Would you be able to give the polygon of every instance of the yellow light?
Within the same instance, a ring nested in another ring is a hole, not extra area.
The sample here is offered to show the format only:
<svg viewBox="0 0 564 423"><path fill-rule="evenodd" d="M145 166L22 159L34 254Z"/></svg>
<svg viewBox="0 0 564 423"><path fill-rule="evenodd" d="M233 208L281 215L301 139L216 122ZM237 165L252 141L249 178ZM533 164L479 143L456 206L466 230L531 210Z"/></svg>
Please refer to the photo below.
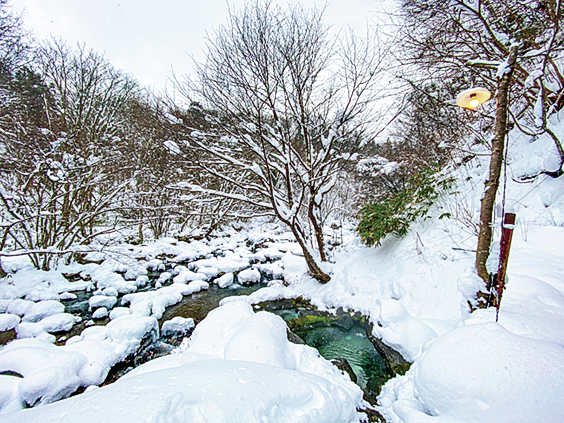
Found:
<svg viewBox="0 0 564 423"><path fill-rule="evenodd" d="M490 99L491 94L486 88L475 87L462 92L458 95L456 100L456 104L460 107L468 109L476 109L480 105L484 103Z"/></svg>
<svg viewBox="0 0 564 423"><path fill-rule="evenodd" d="M468 104L470 108L474 109L480 105L480 103L479 99L475 98L471 100L470 100L469 104Z"/></svg>

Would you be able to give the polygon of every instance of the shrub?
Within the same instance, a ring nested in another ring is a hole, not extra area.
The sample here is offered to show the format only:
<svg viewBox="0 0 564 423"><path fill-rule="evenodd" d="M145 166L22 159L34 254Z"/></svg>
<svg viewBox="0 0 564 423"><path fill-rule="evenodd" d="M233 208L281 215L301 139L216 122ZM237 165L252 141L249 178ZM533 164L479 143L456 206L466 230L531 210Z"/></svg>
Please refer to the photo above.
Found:
<svg viewBox="0 0 564 423"><path fill-rule="evenodd" d="M417 218L425 216L433 203L439 196L442 191L449 189L452 184L453 179L440 174L437 164L433 164L420 172L410 177L405 188L379 201L366 204L360 211L359 215L360 221L357 230L363 242L369 246L380 245L382 239L390 234L400 237L407 235L410 224Z"/></svg>

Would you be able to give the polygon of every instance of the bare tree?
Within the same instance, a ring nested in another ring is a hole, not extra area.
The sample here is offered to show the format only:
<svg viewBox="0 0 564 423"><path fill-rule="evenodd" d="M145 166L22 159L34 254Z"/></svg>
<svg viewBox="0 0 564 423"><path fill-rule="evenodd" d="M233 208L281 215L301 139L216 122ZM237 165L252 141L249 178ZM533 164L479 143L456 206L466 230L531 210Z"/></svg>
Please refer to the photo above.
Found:
<svg viewBox="0 0 564 423"><path fill-rule="evenodd" d="M65 250L78 243L87 243L97 235L99 221L115 204L116 197L127 187L128 181L121 181L116 177L120 164L114 148L121 141L120 132L124 117L121 110L136 88L136 84L112 68L104 57L80 47L75 52L61 42L55 40L41 46L36 52L38 72L20 72L13 85L21 112L4 128L9 135L0 154L0 160L3 165L0 171L0 202L5 219L0 240L0 249L16 249L27 252L36 268L49 269L57 251Z"/></svg>
<svg viewBox="0 0 564 423"><path fill-rule="evenodd" d="M215 195L238 200L270 212L290 228L303 250L311 275L324 283L331 279L321 263L326 260L321 212L326 197L335 185L337 175L344 163L354 158L357 148L370 137L369 126L373 103L376 97L375 85L383 76L384 50L375 38L361 39L348 30L336 38L331 38L322 20L324 12L316 9L309 11L297 6L280 7L269 1L249 3L240 13L231 12L228 24L219 28L209 40L206 63L197 66L196 78L178 87L189 99L199 101L208 112L206 118L210 123L208 130L185 127L184 146L197 153L195 162L202 170L223 180L230 191L216 190ZM313 230L313 244L309 244L308 225Z"/></svg>

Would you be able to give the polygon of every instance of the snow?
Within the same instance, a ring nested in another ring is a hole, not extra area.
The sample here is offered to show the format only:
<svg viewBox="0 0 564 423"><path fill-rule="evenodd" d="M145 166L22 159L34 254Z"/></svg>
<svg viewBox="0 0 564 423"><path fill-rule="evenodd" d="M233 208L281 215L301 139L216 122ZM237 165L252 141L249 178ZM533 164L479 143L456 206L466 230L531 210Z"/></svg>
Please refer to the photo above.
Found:
<svg viewBox="0 0 564 423"><path fill-rule="evenodd" d="M95 295L91 297L90 297L88 301L89 303L89 307L91 310L96 308L103 307L107 309L109 309L113 307L117 302L117 298L114 296Z"/></svg>
<svg viewBox="0 0 564 423"><path fill-rule="evenodd" d="M115 383L54 404L18 412L8 415L12 422L54 422L79 420L85 423L93 422L144 421L179 422L183 421L232 422L244 421L249 422L269 421L284 422L358 422L361 416L355 409L362 404L362 390L309 346L290 344L286 337L286 326L280 317L264 312L255 313L247 303L238 301L212 311L198 326L190 339L190 346L182 352L154 360L138 368ZM100 404L120 404L120 407L105 407ZM236 322L244 323L240 328Z"/></svg>
<svg viewBox="0 0 564 423"><path fill-rule="evenodd" d="M25 322L36 322L46 317L64 312L65 306L58 301L50 300L46 301L42 301L32 304L27 311L26 311L22 320Z"/></svg>
<svg viewBox="0 0 564 423"><path fill-rule="evenodd" d="M252 305L267 300L302 297L323 310L335 311L339 307L365 315L374 326L373 333L414 363L409 371L386 382L378 399L378 409L390 423L564 422L564 179L541 176L523 183L544 169L555 170L559 164L553 141L546 135L533 137L514 131L509 138L506 210L513 208L517 215L504 295L497 323L495 309L471 311L469 303L476 305L476 292L485 286L474 270L475 222L487 173L487 152L483 146L471 147L478 157L453 171L459 182L454 195L441 199L430 212L436 217L448 211L452 218L417 221L404 239L387 237L378 248L364 248L352 233L343 228L344 245L331 252L331 282L322 285L308 276L305 258L294 253L299 246L282 229L262 224L246 231L221 233L215 240L186 242L168 237L139 246L116 247L117 260L106 259L102 264L72 265L48 272L40 272L13 258L2 260L11 275L0 282L0 328L15 328L18 338L0 349L0 370L20 373L24 378L0 375L0 419L12 422L187 421L358 422L361 418L356 409L365 406L360 389L310 347L288 343L285 322L270 313L253 311ZM162 324L162 334L192 333L173 354L141 365L116 382L66 399L77 387L102 385L111 367L138 349L143 340L155 340L159 333L158 321L167 307L208 286L208 280L224 289L237 280L242 283L261 280L261 272L276 279L247 297L228 297L193 329L193 320L176 317ZM96 293L88 301L97 314L113 306L107 326L90 326L58 347L49 332L71 323L60 300L81 289ZM366 170L393 172L399 164L374 161ZM86 280L68 283L60 272L82 274ZM563 113L550 119L550 125L560 131ZM495 242L500 239L500 215L493 226ZM147 276L147 268L163 272L157 281ZM249 241L261 244L254 255L245 243ZM19 410L25 403L42 403L41 407ZM91 304L118 300L110 306Z"/></svg>
<svg viewBox="0 0 564 423"><path fill-rule="evenodd" d="M192 318L184 318L177 316L169 320L164 322L161 331L164 336L171 335L185 334L196 326Z"/></svg>
<svg viewBox="0 0 564 423"><path fill-rule="evenodd" d="M540 421L555 422L564 420L564 348L548 342L534 340L511 333L495 322L459 327L433 343L413 368L415 388L422 403L429 414L458 421L475 422L494 421L499 423ZM480 369L485 377L476 377L476 369ZM406 423L418 421L414 416L406 419ZM396 407L405 412L401 405Z"/></svg>
<svg viewBox="0 0 564 423"><path fill-rule="evenodd" d="M93 319L99 319L104 318L108 316L108 309L105 307L101 307L97 309L96 309L92 316Z"/></svg>
<svg viewBox="0 0 564 423"><path fill-rule="evenodd" d="M7 331L15 328L19 324L21 319L18 315L13 314L9 314L3 313L5 314L0 314L0 332Z"/></svg>
<svg viewBox="0 0 564 423"><path fill-rule="evenodd" d="M214 282L221 288L226 288L232 285L234 281L234 277L233 273L227 273L217 278Z"/></svg>
<svg viewBox="0 0 564 423"><path fill-rule="evenodd" d="M241 284L255 283L260 282L261 278L260 272L256 269L255 268L251 269L247 269L242 271L238 273L237 277L237 281Z"/></svg>

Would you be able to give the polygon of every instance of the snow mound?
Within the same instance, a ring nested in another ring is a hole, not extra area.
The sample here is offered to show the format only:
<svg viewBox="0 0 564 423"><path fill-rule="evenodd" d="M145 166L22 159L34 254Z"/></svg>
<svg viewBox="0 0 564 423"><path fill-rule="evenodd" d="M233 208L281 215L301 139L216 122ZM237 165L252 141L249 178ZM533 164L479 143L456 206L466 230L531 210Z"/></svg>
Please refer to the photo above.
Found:
<svg viewBox="0 0 564 423"><path fill-rule="evenodd" d="M470 423L493 422L500 423L559 422L564 421L564 348L551 343L531 339L513 334L495 323L469 325L455 330L433 342L414 367L414 385L421 401L431 417L410 407L405 401L394 404L394 411L406 423L460 421Z"/></svg>
<svg viewBox="0 0 564 423"><path fill-rule="evenodd" d="M266 312L255 313L247 302L230 302L212 311L196 328L183 352L156 359L139 367L113 384L41 408L19 411L8 416L11 422L41 423L79 421L83 423L141 421L170 423L193 422L224 423L234 422L321 423L360 422L363 415L355 410L364 405L361 389L329 362L319 356L316 350L306 346L290 344L286 337L287 326L281 318ZM149 321L152 317L124 317L108 323L108 328L89 328L83 336L115 339L119 333L122 339L139 338L140 333L132 333L144 323L129 324L129 319L146 319L146 326L151 326Z"/></svg>

